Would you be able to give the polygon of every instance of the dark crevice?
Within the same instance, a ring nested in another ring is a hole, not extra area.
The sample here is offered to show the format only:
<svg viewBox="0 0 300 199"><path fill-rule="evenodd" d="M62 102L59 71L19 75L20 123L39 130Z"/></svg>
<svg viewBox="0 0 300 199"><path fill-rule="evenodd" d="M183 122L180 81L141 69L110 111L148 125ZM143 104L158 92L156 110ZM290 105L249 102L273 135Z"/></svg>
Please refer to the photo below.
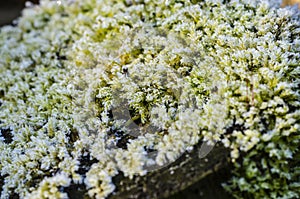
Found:
<svg viewBox="0 0 300 199"><path fill-rule="evenodd" d="M119 137L123 136L125 134L124 131L117 129L110 128L110 131L108 133L109 136L114 136L118 138Z"/></svg>
<svg viewBox="0 0 300 199"><path fill-rule="evenodd" d="M298 110L299 107L298 106L294 106L290 104L288 105L289 109L289 112L292 113Z"/></svg>
<svg viewBox="0 0 300 199"><path fill-rule="evenodd" d="M4 90L0 90L0 107L1 107L3 103L1 99L5 97L5 93Z"/></svg>
<svg viewBox="0 0 300 199"><path fill-rule="evenodd" d="M127 134L123 136L118 140L116 145L118 145L116 146L125 150L127 150L127 146L128 148L127 144L131 142L130 141L136 138L137 137L135 137Z"/></svg>
<svg viewBox="0 0 300 199"><path fill-rule="evenodd" d="M67 58L64 54L63 56L60 51L58 52L56 52L56 58L59 60L63 61L67 60Z"/></svg>
<svg viewBox="0 0 300 199"><path fill-rule="evenodd" d="M0 175L0 195L2 191L3 190L4 182L4 176Z"/></svg>
<svg viewBox="0 0 300 199"><path fill-rule="evenodd" d="M234 117L232 126L230 126L230 127L226 129L226 131L225 135L233 134L231 133L234 131L239 131L244 132L245 130L245 129L244 125L236 124L236 120Z"/></svg>
<svg viewBox="0 0 300 199"><path fill-rule="evenodd" d="M67 193L68 197L72 199L81 199L85 198L87 192L86 187L83 183L81 184L76 184L73 182L72 181L71 185L65 188L61 188L62 192L63 192Z"/></svg>
<svg viewBox="0 0 300 199"><path fill-rule="evenodd" d="M125 150L127 150L127 144L131 142L129 141L136 139L136 137L130 135L125 133L124 131L117 129L110 128L110 130L108 134L109 137L114 137L114 138L116 141L116 147L121 148Z"/></svg>
<svg viewBox="0 0 300 199"><path fill-rule="evenodd" d="M9 199L20 199L20 196L16 193L12 191L11 196L10 194Z"/></svg>
<svg viewBox="0 0 300 199"><path fill-rule="evenodd" d="M134 110L133 108L129 108L129 113L132 121L137 125L141 125L143 124L141 118L140 113L139 115L138 110ZM148 104L145 102L141 103L145 106Z"/></svg>
<svg viewBox="0 0 300 199"><path fill-rule="evenodd" d="M81 156L80 160L79 158L80 164L79 168L77 172L77 173L83 176L84 178L86 175L86 171L87 173L93 164L99 162L97 159L93 158L92 159L89 154L85 156Z"/></svg>
<svg viewBox="0 0 300 199"><path fill-rule="evenodd" d="M5 94L4 90L0 90L0 98L2 98L6 95Z"/></svg>
<svg viewBox="0 0 300 199"><path fill-rule="evenodd" d="M56 176L55 175L60 172L62 171L58 168L50 168L52 169L45 170L40 174L35 173L37 172L32 172L31 175L31 180L26 183L29 187L37 187L39 184L44 178ZM42 164L40 160L38 163L38 166L35 168L39 168L39 170L43 170L41 168L41 164Z"/></svg>
<svg viewBox="0 0 300 199"><path fill-rule="evenodd" d="M72 144L76 142L78 139L79 141L79 134L77 130L73 129L72 128L70 134L68 134L70 144Z"/></svg>
<svg viewBox="0 0 300 199"><path fill-rule="evenodd" d="M112 177L112 183L116 185L121 184L121 181L124 180L125 176L123 172L122 171L118 171L118 174L116 176ZM119 191L119 187L117 185L116 188L114 191L114 192L118 192Z"/></svg>
<svg viewBox="0 0 300 199"><path fill-rule="evenodd" d="M13 137L12 132L10 129L6 129L0 128L0 130L1 134L4 139L4 143L9 144L13 141Z"/></svg>
<svg viewBox="0 0 300 199"><path fill-rule="evenodd" d="M146 146L144 146L144 150L148 153L151 153L156 151L158 151L154 149Z"/></svg>

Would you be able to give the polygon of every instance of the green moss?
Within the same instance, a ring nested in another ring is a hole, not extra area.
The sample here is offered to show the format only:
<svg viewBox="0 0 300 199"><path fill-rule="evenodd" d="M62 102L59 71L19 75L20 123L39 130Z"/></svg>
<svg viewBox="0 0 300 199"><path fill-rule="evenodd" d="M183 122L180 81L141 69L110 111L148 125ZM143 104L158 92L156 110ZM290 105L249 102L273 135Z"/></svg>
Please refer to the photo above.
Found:
<svg viewBox="0 0 300 199"><path fill-rule="evenodd" d="M105 198L116 189L111 179L120 171L130 178L136 175L145 175L152 168L158 168L175 160L185 151L203 140L221 142L231 150L232 161L235 165L234 178L224 187L238 198L299 198L299 143L300 121L299 102L300 40L299 11L291 8L280 8L277 1L216 0L196 1L111 1L107 0L67 1L44 1L40 5L25 9L16 26L2 27L0 31L0 132L1 182L3 186L0 198L7 198L15 192L22 198L65 197L64 188L70 186L71 181L76 184L84 184L90 197Z"/></svg>

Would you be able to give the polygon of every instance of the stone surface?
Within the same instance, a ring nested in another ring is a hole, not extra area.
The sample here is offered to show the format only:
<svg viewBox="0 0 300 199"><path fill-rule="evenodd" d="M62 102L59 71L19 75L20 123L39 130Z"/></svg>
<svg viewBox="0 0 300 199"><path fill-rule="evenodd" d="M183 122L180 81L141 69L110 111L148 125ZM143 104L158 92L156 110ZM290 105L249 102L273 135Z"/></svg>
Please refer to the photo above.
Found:
<svg viewBox="0 0 300 199"><path fill-rule="evenodd" d="M146 176L133 178L135 180L130 180L119 175L114 179L117 186L115 193L109 198L113 199L130 198L130 199L139 198L168 198L166 197L175 198L173 197L181 198L182 194L186 195L187 193L182 193L177 195L173 195L179 192L198 182L194 188L195 191L197 186L200 188L210 187L211 191L215 190L219 190L219 193L215 191L213 193L206 190L199 190L198 194L192 193L196 197L203 195L203 198L208 198L210 197L217 198L218 193L224 194L222 198L230 198L220 187L220 183L225 182L229 175L230 170L229 157L229 152L220 146L216 146L205 158L201 159L198 156L200 146L192 152L183 154L177 161L165 168L148 174ZM218 179L213 180L214 176Z"/></svg>

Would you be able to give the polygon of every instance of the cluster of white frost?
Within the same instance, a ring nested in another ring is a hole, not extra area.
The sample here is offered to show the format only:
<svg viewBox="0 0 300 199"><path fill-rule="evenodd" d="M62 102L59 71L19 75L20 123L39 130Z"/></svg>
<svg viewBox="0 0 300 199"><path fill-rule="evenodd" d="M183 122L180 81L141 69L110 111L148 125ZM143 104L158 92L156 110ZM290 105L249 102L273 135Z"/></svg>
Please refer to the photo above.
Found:
<svg viewBox="0 0 300 199"><path fill-rule="evenodd" d="M0 30L0 171L1 199L16 194L23 198L69 198L67 186L84 184L90 197L105 198L116 189L111 179L121 171L125 176L144 175L152 168L160 168L178 158L181 154L195 145L201 140L212 142L219 141L231 150L231 156L242 176L235 176L227 187L239 197L246 193L253 197L282 198L299 197L299 168L300 96L299 92L300 58L300 19L298 9L280 7L280 1L250 0L215 0L195 1L156 0L152 1L126 0L80 0L56 1L42 0L39 6L28 5L15 26L4 26ZM126 111L130 113L131 121L118 117ZM275 184L271 184L274 176L278 177ZM124 102L126 106L120 110Z"/></svg>
<svg viewBox="0 0 300 199"><path fill-rule="evenodd" d="M68 198L68 196L67 194L60 191L59 188L62 187L66 187L70 185L70 178L68 178L68 176L64 174L58 174L51 177L47 177L42 180L39 185L38 189L34 190L30 193L31 194L24 197L27 199L32 199L51 198Z"/></svg>

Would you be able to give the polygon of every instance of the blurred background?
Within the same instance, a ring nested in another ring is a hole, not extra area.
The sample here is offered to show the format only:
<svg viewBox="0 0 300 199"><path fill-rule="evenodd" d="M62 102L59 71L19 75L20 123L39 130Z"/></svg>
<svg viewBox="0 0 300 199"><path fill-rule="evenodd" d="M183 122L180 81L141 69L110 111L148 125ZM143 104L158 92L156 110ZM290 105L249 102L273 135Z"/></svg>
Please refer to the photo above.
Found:
<svg viewBox="0 0 300 199"><path fill-rule="evenodd" d="M0 0L0 26L1 26L13 23L12 22L12 21L21 15L21 10L24 8L26 0ZM283 6L295 4L300 2L300 0L283 0ZM40 1L38 0L28 0L36 4Z"/></svg>
<svg viewBox="0 0 300 199"><path fill-rule="evenodd" d="M0 26L11 24L13 20L20 16L21 14L21 10L24 8L26 0L0 0ZM34 3L38 3L39 0L29 0Z"/></svg>

